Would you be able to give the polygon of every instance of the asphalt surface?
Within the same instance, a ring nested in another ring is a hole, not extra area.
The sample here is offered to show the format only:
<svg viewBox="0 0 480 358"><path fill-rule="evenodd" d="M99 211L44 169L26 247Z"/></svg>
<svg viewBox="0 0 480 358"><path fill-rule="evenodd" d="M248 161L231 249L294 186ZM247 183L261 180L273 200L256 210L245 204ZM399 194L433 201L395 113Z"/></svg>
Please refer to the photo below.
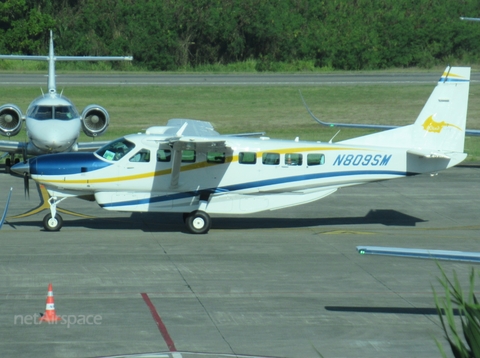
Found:
<svg viewBox="0 0 480 358"><path fill-rule="evenodd" d="M58 86L66 85L70 86L99 85L119 85L132 86L147 85L180 86L227 85L323 85L368 84L381 84L429 83L436 85L442 73L442 69L425 72L404 72L400 73L390 72L381 73L375 72L361 72L326 74L195 74L176 74L154 73L143 74L133 73L123 73L99 74L91 73L67 74L57 73L56 81ZM0 84L5 85L26 85L45 86L47 82L47 74L24 74L0 73ZM480 73L472 72L471 77L471 82L480 82Z"/></svg>
<svg viewBox="0 0 480 358"><path fill-rule="evenodd" d="M320 357L401 357L440 357L435 339L439 340L451 357L435 309L432 288L444 296L438 280L440 273L435 261L361 255L354 250L357 245L369 245L469 251L480 251L478 213L480 209L479 166L452 168L435 176L424 175L346 188L324 199L307 205L242 217L216 217L208 235L187 235L180 215L152 213L136 214L103 211L94 203L70 198L59 206L93 218L62 214L65 224L60 232L45 232L41 222L46 211L22 218L12 218L39 205L39 195L31 183L30 200L25 199L22 179L0 173L0 214L3 210L10 186L13 192L7 220L0 232L0 352L2 357L87 357L140 355L144 357ZM38 323L38 315L45 312L48 283L53 285L56 314L63 320L55 324ZM451 278L454 270L466 291L471 264L442 261L442 268Z"/></svg>

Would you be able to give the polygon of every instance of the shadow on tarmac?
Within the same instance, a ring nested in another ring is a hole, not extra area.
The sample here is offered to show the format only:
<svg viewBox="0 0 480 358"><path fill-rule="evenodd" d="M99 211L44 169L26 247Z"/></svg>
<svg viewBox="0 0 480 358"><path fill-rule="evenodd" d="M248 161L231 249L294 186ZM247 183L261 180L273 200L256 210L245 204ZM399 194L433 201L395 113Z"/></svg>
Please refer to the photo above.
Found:
<svg viewBox="0 0 480 358"><path fill-rule="evenodd" d="M401 213L395 210L370 210L365 216L359 217L308 218L262 217L241 216L231 217L212 217L212 229L237 230L283 228L296 228L318 226L337 226L371 224L380 224L386 226L401 226L414 227L418 223L425 222L425 220ZM68 220L68 217L64 217L64 228L81 227L98 230L141 230L145 232L187 232L180 213L154 213L132 213L130 218L123 217L99 218L87 218ZM43 230L42 220L17 221L11 219L6 221L4 225L8 225L13 228L24 226L37 226Z"/></svg>

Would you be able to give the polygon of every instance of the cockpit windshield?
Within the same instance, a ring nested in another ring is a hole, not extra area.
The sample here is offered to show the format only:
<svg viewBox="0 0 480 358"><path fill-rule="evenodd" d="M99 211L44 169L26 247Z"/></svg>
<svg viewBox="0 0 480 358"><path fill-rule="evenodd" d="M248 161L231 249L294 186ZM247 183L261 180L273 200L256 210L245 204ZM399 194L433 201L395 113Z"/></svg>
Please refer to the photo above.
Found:
<svg viewBox="0 0 480 358"><path fill-rule="evenodd" d="M97 155L107 160L113 161L117 161L124 157L127 153L131 151L135 146L132 142L129 141L124 138L122 138L110 143L99 149L95 152Z"/></svg>
<svg viewBox="0 0 480 358"><path fill-rule="evenodd" d="M73 106L50 106L38 105L31 108L27 114L28 117L33 118L39 120L47 120L51 119L64 120L68 120L79 117L79 114Z"/></svg>

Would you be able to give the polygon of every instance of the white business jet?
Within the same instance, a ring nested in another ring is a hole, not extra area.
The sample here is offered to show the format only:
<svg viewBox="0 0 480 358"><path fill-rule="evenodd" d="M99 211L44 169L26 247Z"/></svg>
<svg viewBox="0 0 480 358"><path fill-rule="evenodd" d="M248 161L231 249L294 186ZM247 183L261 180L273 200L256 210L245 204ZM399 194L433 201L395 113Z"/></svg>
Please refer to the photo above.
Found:
<svg viewBox="0 0 480 358"><path fill-rule="evenodd" d="M166 126L150 127L145 133L128 135L112 142L93 153L65 153L40 156L11 167L18 174L28 173L36 182L45 185L50 195L50 212L43 220L46 231L60 230L63 221L56 209L58 203L70 197L93 199L104 209L117 211L144 212L182 212L189 232L203 234L211 228L211 214L244 214L284 208L311 202L334 193L338 188L425 173L435 172L452 167L465 159L464 144L469 90L470 68L466 67L447 68L414 124L335 143L307 142L296 140L275 140L264 137L257 138L219 135L208 122L180 119L169 120Z"/></svg>
<svg viewBox="0 0 480 358"><path fill-rule="evenodd" d="M82 150L91 151L100 148L104 143L93 142L77 143L81 128L88 137L94 137L102 135L106 130L109 124L109 114L103 107L93 104L86 107L80 115L72 102L61 93L57 93L55 77L55 61L115 61L132 60L132 57L90 56L54 56L53 34L50 30L49 56L13 55L0 55L0 59L48 61L48 93L44 93L29 104L25 117L19 107L13 104L7 104L0 106L0 134L10 138L18 134L22 128L22 123L24 119L28 138L26 142L7 140L0 141L0 152L6 152L4 156L9 156L6 160L7 170L15 160L15 154L22 154L25 160L28 155L34 155Z"/></svg>

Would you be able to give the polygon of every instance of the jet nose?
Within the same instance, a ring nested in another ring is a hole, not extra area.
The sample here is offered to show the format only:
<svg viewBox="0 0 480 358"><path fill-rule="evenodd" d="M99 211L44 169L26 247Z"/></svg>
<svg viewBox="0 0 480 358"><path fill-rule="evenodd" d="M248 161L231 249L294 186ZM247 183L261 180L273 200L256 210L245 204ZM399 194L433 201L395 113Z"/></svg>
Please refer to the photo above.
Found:
<svg viewBox="0 0 480 358"><path fill-rule="evenodd" d="M30 174L30 165L29 161L25 162L20 162L14 165L10 168L11 171L19 175L23 176L25 173Z"/></svg>

